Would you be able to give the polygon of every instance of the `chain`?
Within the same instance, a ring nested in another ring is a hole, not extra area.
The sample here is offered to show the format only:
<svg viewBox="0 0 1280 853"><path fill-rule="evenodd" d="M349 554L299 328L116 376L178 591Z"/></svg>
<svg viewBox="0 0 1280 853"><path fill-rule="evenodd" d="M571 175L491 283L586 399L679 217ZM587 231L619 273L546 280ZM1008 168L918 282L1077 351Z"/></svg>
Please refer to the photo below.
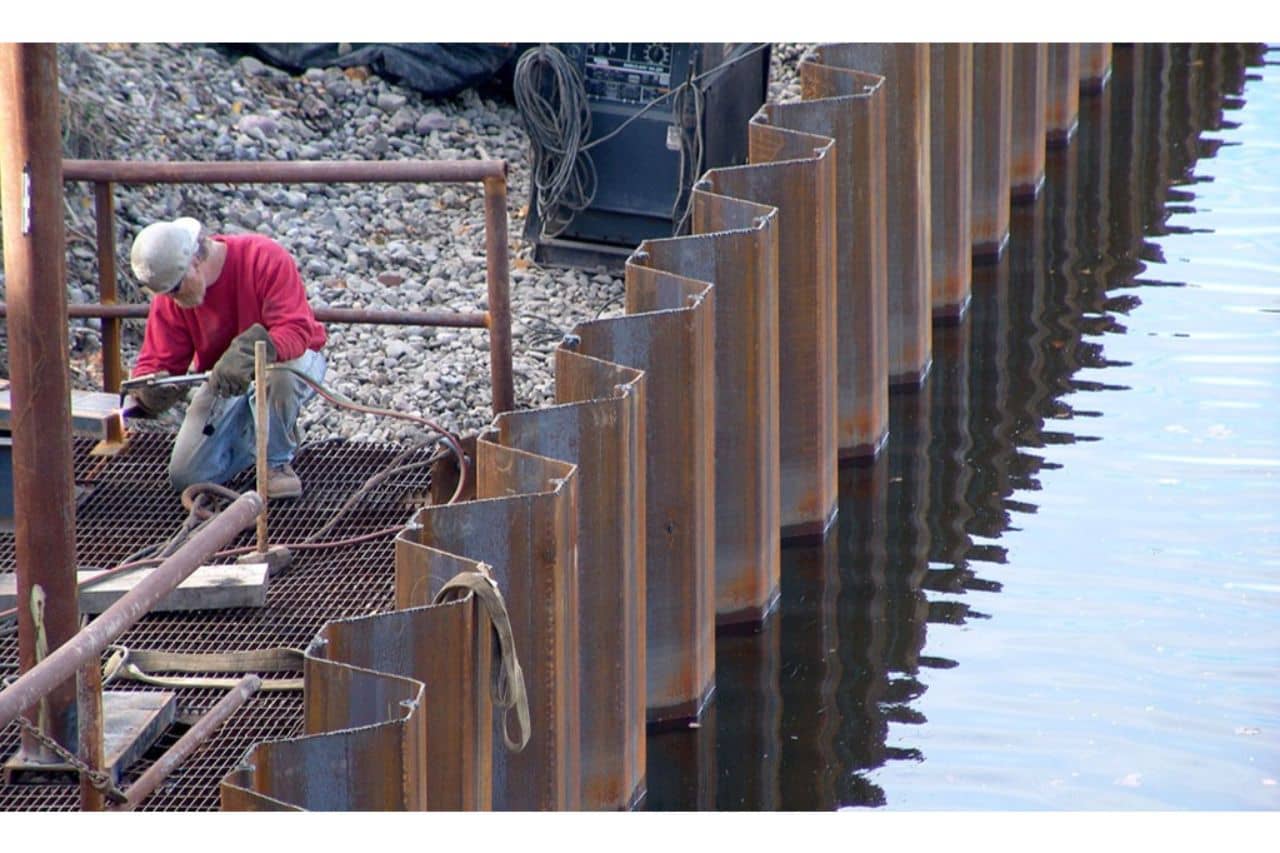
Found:
<svg viewBox="0 0 1280 853"><path fill-rule="evenodd" d="M51 737L32 724L24 717L20 716L16 719L20 727L86 777L92 786L113 802L122 803L127 801L127 796L120 788L116 786L108 772L94 770Z"/></svg>

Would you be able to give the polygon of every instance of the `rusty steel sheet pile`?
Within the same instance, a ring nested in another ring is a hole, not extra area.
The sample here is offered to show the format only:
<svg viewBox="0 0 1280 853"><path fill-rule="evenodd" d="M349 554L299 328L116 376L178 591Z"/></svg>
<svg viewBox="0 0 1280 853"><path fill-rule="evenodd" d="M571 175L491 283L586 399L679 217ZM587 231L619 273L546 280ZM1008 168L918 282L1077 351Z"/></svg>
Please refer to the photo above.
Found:
<svg viewBox="0 0 1280 853"><path fill-rule="evenodd" d="M930 66L929 45L917 43L822 45L817 52L823 62L884 77L885 99L887 176L887 231L889 378L891 385L920 385L927 374L931 361L931 269L932 255L930 150Z"/></svg>
<svg viewBox="0 0 1280 853"><path fill-rule="evenodd" d="M643 372L573 351L571 340L555 352L556 406L501 414L495 422L501 444L577 465L577 580L580 713L581 807L591 810L633 805L643 793L645 757L645 630L645 504Z"/></svg>
<svg viewBox="0 0 1280 853"><path fill-rule="evenodd" d="M984 261L998 261L1003 254L1009 241L1012 167L1013 45L1008 43L978 43L973 46L972 204L971 215L973 256Z"/></svg>
<svg viewBox="0 0 1280 853"><path fill-rule="evenodd" d="M1047 46L1046 136L1048 145L1055 146L1067 145L1071 140L1079 124L1079 99L1081 88L1081 45L1073 43L1052 43Z"/></svg>
<svg viewBox="0 0 1280 853"><path fill-rule="evenodd" d="M781 538L822 537L834 518L837 457L836 438L836 330L835 247L836 237L834 140L828 137L772 126L766 105L749 124L749 165L709 170L698 186L712 192L777 209L778 269L776 290L778 358L778 423ZM729 353L737 345L718 333L717 351ZM735 393L735 387L717 376L717 394ZM705 224L694 218L695 231Z"/></svg>
<svg viewBox="0 0 1280 853"><path fill-rule="evenodd" d="M1013 202L1025 202L1033 200L1039 195L1045 180L1046 156L1046 116L1048 92L1048 48L1044 43L1015 43L1013 47L1013 111L1012 134L1011 189Z"/></svg>
<svg viewBox="0 0 1280 853"><path fill-rule="evenodd" d="M714 289L707 282L687 279L644 266L653 243L644 243L628 260L625 276L626 315L580 323L571 333L577 353L645 371L643 418L645 505L643 510L644 664L646 723L696 719L714 688L715 529L714 435Z"/></svg>
<svg viewBox="0 0 1280 853"><path fill-rule="evenodd" d="M932 254L931 263L931 305L934 319L957 323L968 309L971 291L972 263L971 212L972 208L973 68L973 45L960 43L930 45L930 165Z"/></svg>
<svg viewBox="0 0 1280 853"><path fill-rule="evenodd" d="M886 201L885 106L883 77L821 62L815 57L800 62L802 101L767 105L770 121L777 126L829 137L835 141L836 177L836 370L838 387L836 440L840 459L875 456L888 436L888 315Z"/></svg>

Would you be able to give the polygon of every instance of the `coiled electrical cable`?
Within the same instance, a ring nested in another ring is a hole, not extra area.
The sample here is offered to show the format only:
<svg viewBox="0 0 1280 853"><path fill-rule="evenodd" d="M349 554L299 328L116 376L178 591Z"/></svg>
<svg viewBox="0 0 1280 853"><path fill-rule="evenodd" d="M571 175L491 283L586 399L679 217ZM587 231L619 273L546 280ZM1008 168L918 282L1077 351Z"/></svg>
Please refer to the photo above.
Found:
<svg viewBox="0 0 1280 853"><path fill-rule="evenodd" d="M681 134L678 184L672 211L673 235L682 234L688 219L691 188L704 169L703 112L705 90L714 74L770 46L761 42L747 47L739 47L730 58L678 85L649 102L607 134L588 143L591 131L591 112L582 78L575 64L553 45L543 44L524 53L517 62L513 83L514 96L530 139L533 192L533 204L545 238L559 236L578 213L592 205L599 181L589 151L613 138L646 112L670 100Z"/></svg>
<svg viewBox="0 0 1280 853"><path fill-rule="evenodd" d="M553 237L562 232L576 213L587 208L594 197L597 179L594 165L584 148L591 131L591 115L582 80L577 68L555 46L545 44L524 53L517 62L513 82L514 97L530 139L534 200L544 236Z"/></svg>

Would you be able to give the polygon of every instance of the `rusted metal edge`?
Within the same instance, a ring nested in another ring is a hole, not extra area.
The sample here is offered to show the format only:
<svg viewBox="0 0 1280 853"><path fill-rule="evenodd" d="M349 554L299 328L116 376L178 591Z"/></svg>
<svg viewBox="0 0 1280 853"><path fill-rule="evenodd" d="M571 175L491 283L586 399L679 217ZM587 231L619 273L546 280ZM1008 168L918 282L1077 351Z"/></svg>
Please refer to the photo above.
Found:
<svg viewBox="0 0 1280 853"><path fill-rule="evenodd" d="M1078 127L1081 66L1081 45L1074 43L1052 43L1047 45L1048 60L1047 75L1046 126L1046 144L1052 147L1066 146L1070 143Z"/></svg>
<svg viewBox="0 0 1280 853"><path fill-rule="evenodd" d="M1015 43L1013 47L1013 151L1011 167L1011 197L1014 202L1023 203L1034 200L1039 194L1045 182L1046 143L1046 113L1048 78L1048 58L1047 45L1043 43Z"/></svg>
<svg viewBox="0 0 1280 853"><path fill-rule="evenodd" d="M1112 45L1108 43L1085 43L1080 46L1081 57L1080 66L1080 91L1082 95L1096 95L1102 92L1110 79L1112 70Z"/></svg>
<svg viewBox="0 0 1280 853"><path fill-rule="evenodd" d="M220 783L221 807L229 811L314 810L323 811L369 810L394 811L423 807L425 803L407 798L406 761L415 766L423 760L420 735L425 685L420 681L322 658L325 629L308 650L304 669L307 733L302 736L256 744ZM327 715L334 728L317 733L312 721L317 708Z"/></svg>

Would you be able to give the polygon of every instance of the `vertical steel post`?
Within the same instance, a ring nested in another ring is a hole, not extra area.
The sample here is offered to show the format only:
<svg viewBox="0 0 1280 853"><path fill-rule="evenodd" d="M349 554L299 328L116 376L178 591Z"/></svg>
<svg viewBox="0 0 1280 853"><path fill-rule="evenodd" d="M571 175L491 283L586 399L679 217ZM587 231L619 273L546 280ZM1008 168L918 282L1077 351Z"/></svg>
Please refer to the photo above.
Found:
<svg viewBox="0 0 1280 853"><path fill-rule="evenodd" d="M484 178L486 256L492 395L492 407L495 415L515 409L512 368L512 357L507 198L505 177Z"/></svg>
<svg viewBox="0 0 1280 853"><path fill-rule="evenodd" d="M36 664L38 639L51 653L78 631L78 602L75 571L74 502L68 348L59 93L55 44L0 44L0 169L12 408L13 458L20 670L27 671ZM66 679L49 692L39 714L41 730L67 747L78 743L75 678ZM22 749L29 759L52 760L31 736L24 734ZM41 593L45 601L39 626L30 606L33 590Z"/></svg>
<svg viewBox="0 0 1280 853"><path fill-rule="evenodd" d="M93 772L102 771L104 762L104 747L102 674L99 660L91 659L82 666L77 676L79 735L78 756ZM86 775L82 774L80 781L80 805L82 812L102 811L104 807L104 794L94 786Z"/></svg>
<svg viewBox="0 0 1280 853"><path fill-rule="evenodd" d="M258 553L265 554L267 550L268 531L267 524L269 462L267 456L269 424L269 409L267 395L266 360L266 341L256 341L255 346L254 382L256 415L255 422L256 454L256 489L262 499L263 507L257 519L256 532Z"/></svg>
<svg viewBox="0 0 1280 853"><path fill-rule="evenodd" d="M108 181L94 182L96 230L100 304L115 304L117 300L117 287L115 254L113 184ZM101 326L103 385L105 391L118 392L123 376L121 356L121 321L117 318L104 318Z"/></svg>

